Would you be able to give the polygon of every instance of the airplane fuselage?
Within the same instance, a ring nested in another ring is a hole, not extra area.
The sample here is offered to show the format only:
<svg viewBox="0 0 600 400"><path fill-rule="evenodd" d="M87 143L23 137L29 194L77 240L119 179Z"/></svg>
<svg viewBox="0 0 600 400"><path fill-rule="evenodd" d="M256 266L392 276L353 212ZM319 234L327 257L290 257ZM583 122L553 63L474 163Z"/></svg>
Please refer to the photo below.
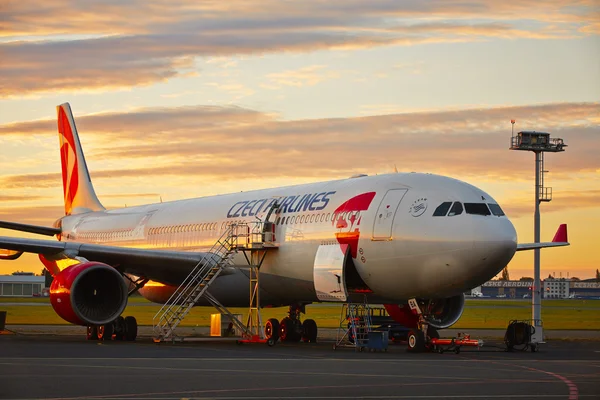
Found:
<svg viewBox="0 0 600 400"><path fill-rule="evenodd" d="M476 187L454 179L430 174L399 173L378 176L362 176L341 180L237 193L80 214L62 218L62 240L126 247L204 252L209 250L225 229L228 223L264 220L275 201L280 208L269 219L275 226L276 250L269 251L261 268L261 298L264 305L273 305L317 301L313 279L313 268L317 251L320 245L348 244L354 267L363 283L375 298L387 301L401 301L412 297L441 298L457 295L490 279L509 263L516 249L516 232L508 218L502 213L493 198ZM220 276L211 288L211 293L226 305L247 305L248 279L243 269L234 269ZM151 280L174 286L184 279L190 270L164 267L144 270L142 274ZM240 253L236 258L236 264L246 265L246 261ZM141 271L127 270L134 276ZM461 212L453 205L458 202Z"/></svg>

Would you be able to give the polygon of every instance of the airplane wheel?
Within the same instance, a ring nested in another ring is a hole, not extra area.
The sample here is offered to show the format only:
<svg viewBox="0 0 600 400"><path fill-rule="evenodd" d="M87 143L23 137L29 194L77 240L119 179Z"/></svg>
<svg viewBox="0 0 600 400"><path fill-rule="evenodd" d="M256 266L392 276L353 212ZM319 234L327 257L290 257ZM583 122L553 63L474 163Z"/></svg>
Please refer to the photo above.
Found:
<svg viewBox="0 0 600 400"><path fill-rule="evenodd" d="M279 336L282 342L296 342L301 339L301 334L297 331L301 331L301 327L297 326L300 322L298 320L294 320L288 317L286 317L281 320L279 330Z"/></svg>
<svg viewBox="0 0 600 400"><path fill-rule="evenodd" d="M113 331L114 331L112 323L107 324L99 326L98 329L98 338L99 340L108 341L112 340Z"/></svg>
<svg viewBox="0 0 600 400"><path fill-rule="evenodd" d="M125 340L128 341L135 341L135 340L137 336L137 332L138 328L136 319L132 316L128 316L124 318L125 326Z"/></svg>
<svg viewBox="0 0 600 400"><path fill-rule="evenodd" d="M86 339L89 340L98 340L98 331L97 326L87 326Z"/></svg>
<svg viewBox="0 0 600 400"><path fill-rule="evenodd" d="M274 318L271 318L266 322L265 327L265 335L268 339L272 338L275 342L279 339L280 331L280 325L278 320Z"/></svg>
<svg viewBox="0 0 600 400"><path fill-rule="evenodd" d="M425 342L423 332L420 330L411 330L408 335L407 340L408 347L408 351L415 352L422 352L425 346Z"/></svg>
<svg viewBox="0 0 600 400"><path fill-rule="evenodd" d="M125 335L125 329L126 329L124 317L120 316L114 321L114 339L120 341L124 339Z"/></svg>
<svg viewBox="0 0 600 400"><path fill-rule="evenodd" d="M308 319L303 322L303 335L302 339L305 343L306 342L316 343L317 340L318 330L316 322L312 319Z"/></svg>
<svg viewBox="0 0 600 400"><path fill-rule="evenodd" d="M293 334L293 324L290 318L286 317L281 320L279 328L279 336L282 342L287 342L292 341L291 337Z"/></svg>

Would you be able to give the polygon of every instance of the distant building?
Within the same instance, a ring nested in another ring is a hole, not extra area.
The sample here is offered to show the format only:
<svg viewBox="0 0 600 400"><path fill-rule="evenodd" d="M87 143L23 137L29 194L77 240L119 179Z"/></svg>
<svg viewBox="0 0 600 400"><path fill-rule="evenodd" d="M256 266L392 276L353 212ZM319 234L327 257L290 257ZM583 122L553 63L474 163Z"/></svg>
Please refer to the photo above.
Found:
<svg viewBox="0 0 600 400"><path fill-rule="evenodd" d="M484 297L500 298L519 299L531 297L531 293L533 285L533 281L520 281L510 280L506 281L496 280L489 281L481 285L481 291Z"/></svg>
<svg viewBox="0 0 600 400"><path fill-rule="evenodd" d="M545 299L591 298L596 298L600 299L600 284L593 279L579 281L566 278L549 278L542 281L543 297ZM467 293L474 297L507 298L519 299L524 298L531 298L533 285L533 281L511 281L494 280L489 281Z"/></svg>
<svg viewBox="0 0 600 400"><path fill-rule="evenodd" d="M16 275L0 275L0 296L5 297L25 297L40 296L43 294L45 287L45 276L23 275L18 274Z"/></svg>
<svg viewBox="0 0 600 400"><path fill-rule="evenodd" d="M562 299L569 298L569 294L570 284L576 282L571 282L571 279L559 278L548 278L543 281L543 299Z"/></svg>
<svg viewBox="0 0 600 400"><path fill-rule="evenodd" d="M595 298L600 299L600 283L593 279L587 279L589 280L570 282L570 297L575 298Z"/></svg>

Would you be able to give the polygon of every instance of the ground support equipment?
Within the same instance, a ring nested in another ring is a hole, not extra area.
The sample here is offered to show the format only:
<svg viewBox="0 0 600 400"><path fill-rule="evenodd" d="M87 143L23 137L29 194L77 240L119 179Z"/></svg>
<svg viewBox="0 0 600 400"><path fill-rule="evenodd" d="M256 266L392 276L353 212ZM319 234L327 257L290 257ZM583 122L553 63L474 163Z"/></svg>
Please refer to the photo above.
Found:
<svg viewBox="0 0 600 400"><path fill-rule="evenodd" d="M392 318L389 315L385 307L381 306L376 307L370 306L371 320L371 330L377 332L387 332L388 340L394 342L406 341L408 333L410 329L398 323Z"/></svg>
<svg viewBox="0 0 600 400"><path fill-rule="evenodd" d="M457 354L459 354L462 346L475 347L480 348L483 344L483 340L471 339L469 334L459 333L456 337L452 338L431 338L427 345L431 351L437 352L441 354L448 351L452 351Z"/></svg>
<svg viewBox="0 0 600 400"><path fill-rule="evenodd" d="M506 351L511 351L516 350L525 351L529 349L533 352L537 352L540 344L546 343L543 340L543 335L542 320L511 320L507 328L504 338L504 342L506 346Z"/></svg>
<svg viewBox="0 0 600 400"><path fill-rule="evenodd" d="M371 315L366 296L363 303L344 303L342 307L340 318L340 323L336 339L336 343L332 346L334 350L339 347L354 347L356 351L360 351L368 347L369 337L371 330Z"/></svg>
<svg viewBox="0 0 600 400"><path fill-rule="evenodd" d="M169 339L173 341L185 339L175 336L175 329L190 311L195 304L203 297L222 313L229 316L234 327L241 332L242 339L237 343L266 343L272 346L276 341L265 338L260 314L259 283L259 270L265 258L267 251L278 248L275 242L273 223L269 222L267 217L267 222L241 223L228 224L223 234L206 255L202 258L184 281L177 289L156 315L153 322L155 335L153 340L158 343ZM245 325L213 296L208 291L209 287L225 267L231 267L242 268L233 262L233 256L241 251L247 260L250 273L250 294L248 319Z"/></svg>

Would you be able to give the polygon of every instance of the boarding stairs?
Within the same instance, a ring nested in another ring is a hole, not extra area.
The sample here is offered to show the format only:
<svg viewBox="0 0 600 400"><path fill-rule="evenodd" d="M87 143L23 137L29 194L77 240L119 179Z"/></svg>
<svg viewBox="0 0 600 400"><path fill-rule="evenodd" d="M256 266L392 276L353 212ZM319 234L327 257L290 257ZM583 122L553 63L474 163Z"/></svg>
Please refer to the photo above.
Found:
<svg viewBox="0 0 600 400"><path fill-rule="evenodd" d="M218 309L231 317L233 315L220 304L207 290L225 268L233 265L233 259L238 249L247 245L249 228L246 223L229 224L222 235L196 265L183 282L156 314L153 320L154 332L154 340L158 342L174 338L174 330L188 314L192 308L203 296ZM239 330L243 331L245 327L235 318L231 319Z"/></svg>
<svg viewBox="0 0 600 400"><path fill-rule="evenodd" d="M372 329L372 315L366 295L362 303L344 303L341 310L340 324L334 348L339 347L354 347L358 351L362 351L368 344L369 333Z"/></svg>

